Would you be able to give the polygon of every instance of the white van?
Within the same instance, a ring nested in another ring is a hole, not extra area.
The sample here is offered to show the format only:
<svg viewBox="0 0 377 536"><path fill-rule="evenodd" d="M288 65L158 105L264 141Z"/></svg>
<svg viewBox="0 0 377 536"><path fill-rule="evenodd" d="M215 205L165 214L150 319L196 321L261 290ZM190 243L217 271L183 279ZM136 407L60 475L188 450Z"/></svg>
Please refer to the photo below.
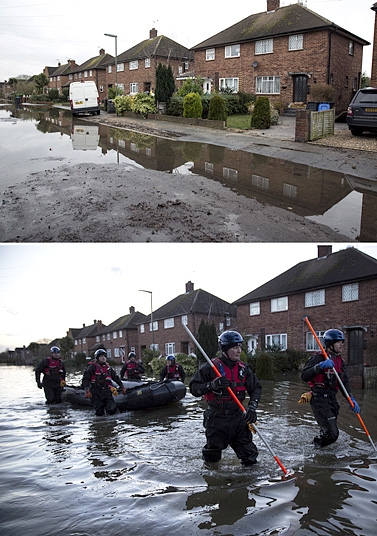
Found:
<svg viewBox="0 0 377 536"><path fill-rule="evenodd" d="M80 150L84 151L89 150L95 150L98 148L99 140L100 140L99 127L91 125L73 125L71 133L72 146L73 150Z"/></svg>
<svg viewBox="0 0 377 536"><path fill-rule="evenodd" d="M94 81L87 81L85 82L72 82L70 85L69 96L72 115L76 115L82 113L100 114L100 102L97 87Z"/></svg>

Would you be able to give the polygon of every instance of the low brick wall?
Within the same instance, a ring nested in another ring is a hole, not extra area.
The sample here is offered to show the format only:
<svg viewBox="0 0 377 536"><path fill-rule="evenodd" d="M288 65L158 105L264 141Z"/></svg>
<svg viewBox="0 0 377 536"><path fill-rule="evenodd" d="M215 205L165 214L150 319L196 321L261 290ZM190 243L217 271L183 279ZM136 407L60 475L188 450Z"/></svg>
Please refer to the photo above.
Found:
<svg viewBox="0 0 377 536"><path fill-rule="evenodd" d="M200 126L207 128L218 129L225 129L226 122L222 121L194 118L187 118L176 116L171 116L163 114L148 114L148 119L159 121L165 121L167 122L185 125ZM123 117L128 117L142 120L142 116L135 114L131 112L124 112Z"/></svg>

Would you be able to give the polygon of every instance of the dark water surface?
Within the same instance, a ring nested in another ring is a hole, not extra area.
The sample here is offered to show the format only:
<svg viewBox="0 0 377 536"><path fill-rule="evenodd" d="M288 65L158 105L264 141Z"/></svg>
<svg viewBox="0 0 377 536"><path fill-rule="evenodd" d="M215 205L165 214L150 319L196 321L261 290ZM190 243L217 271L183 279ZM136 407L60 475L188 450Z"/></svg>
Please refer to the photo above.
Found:
<svg viewBox="0 0 377 536"><path fill-rule="evenodd" d="M372 181L285 160L256 154L246 151L236 151L220 146L176 140L170 140L117 128L89 123L82 119L72 119L70 110L45 107L23 106L18 110L7 107L0 108L0 165L2 170L0 186L4 188L25 180L29 174L54 169L63 164L89 163L100 164L112 163L129 164L147 169L154 169L168 173L195 174L212 181L216 181L246 197L254 199L264 205L279 207L324 225L350 238L361 242L374 241L376 236L377 188Z"/></svg>
<svg viewBox="0 0 377 536"><path fill-rule="evenodd" d="M377 456L346 401L341 398L340 437L338 442L324 450L314 450L310 442L318 430L308 407L296 404L306 385L299 381L265 382L258 418L260 430L285 467L295 472L293 477L283 478L283 472L258 436L254 438L260 452L258 465L247 469L241 467L233 452L228 449L216 467L207 467L201 458L204 435L202 424L203 403L188 393L182 401L156 410L128 412L109 417L96 417L91 408L76 409L64 404L53 407L45 406L43 392L37 389L32 368L4 366L0 369L1 445L0 470L0 536L102 536L139 535L162 536L178 534L239 536L264 535L375 535L377 515ZM376 391L354 392L361 407L361 414L374 441L377 437Z"/></svg>

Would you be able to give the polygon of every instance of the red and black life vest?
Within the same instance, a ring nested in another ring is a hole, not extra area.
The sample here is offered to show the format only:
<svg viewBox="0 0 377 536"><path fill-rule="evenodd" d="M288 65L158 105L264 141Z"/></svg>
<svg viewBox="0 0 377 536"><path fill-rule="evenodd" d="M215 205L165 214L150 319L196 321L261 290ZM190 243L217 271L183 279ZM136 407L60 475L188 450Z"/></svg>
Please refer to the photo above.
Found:
<svg viewBox="0 0 377 536"><path fill-rule="evenodd" d="M112 380L110 367L106 364L101 364L97 362L92 364L94 365L95 370L91 377L91 383L94 384L101 384L101 385L105 384L111 386L112 384Z"/></svg>
<svg viewBox="0 0 377 536"><path fill-rule="evenodd" d="M221 374L221 375L226 377L231 383L232 390L240 401L245 400L246 390L246 368L244 363L240 361L237 361L232 368L228 367L223 361L218 358L212 360ZM212 391L204 395L204 397L208 402L215 401L223 403L223 402L234 401L228 391L222 390L222 394L217 394Z"/></svg>
<svg viewBox="0 0 377 536"><path fill-rule="evenodd" d="M138 363L131 361L127 361L125 370L127 375L127 378L135 379L139 379L140 377L140 372Z"/></svg>
<svg viewBox="0 0 377 536"><path fill-rule="evenodd" d="M165 370L166 370L165 375L167 379L180 380L181 380L181 377L178 364L173 364L175 365L166 365Z"/></svg>
<svg viewBox="0 0 377 536"><path fill-rule="evenodd" d="M64 373L63 364L62 360L60 358L48 357L47 358L48 364L44 369L43 371L44 375L60 375L62 378Z"/></svg>
<svg viewBox="0 0 377 536"><path fill-rule="evenodd" d="M338 390L340 386L333 369L327 369L327 371L322 371L309 381L308 383L312 388L316 387L323 388L328 388ZM334 364L334 368L338 374L340 378L342 378L343 372L343 358L339 355L331 355L331 359Z"/></svg>

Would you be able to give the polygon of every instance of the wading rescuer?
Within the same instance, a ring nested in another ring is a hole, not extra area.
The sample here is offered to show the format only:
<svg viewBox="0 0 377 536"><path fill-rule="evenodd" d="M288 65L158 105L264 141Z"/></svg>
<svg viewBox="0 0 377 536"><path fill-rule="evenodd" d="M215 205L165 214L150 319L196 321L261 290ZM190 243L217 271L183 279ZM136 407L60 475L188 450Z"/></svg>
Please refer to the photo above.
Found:
<svg viewBox="0 0 377 536"><path fill-rule="evenodd" d="M252 435L248 423L254 423L257 419L256 411L261 395L262 387L258 379L249 366L240 361L243 338L237 331L226 331L219 336L219 343L222 353L221 357L213 359L214 364L222 376L217 378L212 367L208 364L199 369L190 382L190 391L195 397L203 396L209 405L205 411L203 420L206 436L206 444L202 450L203 457L206 462L217 462L221 459L222 451L230 445L244 466L250 466L257 463L258 450L252 439ZM247 393L251 397L245 415L227 391L229 386L241 402L245 399Z"/></svg>
<svg viewBox="0 0 377 536"><path fill-rule="evenodd" d="M181 364L176 363L175 356L173 355L168 355L166 358L166 364L160 373L160 381L163 381L164 379L171 380L176 380L184 382L185 378L185 372Z"/></svg>
<svg viewBox="0 0 377 536"><path fill-rule="evenodd" d="M51 355L50 356L40 361L35 370L35 377L38 388L44 389L46 404L54 404L61 403L61 395L65 385L65 381L66 371L63 362L60 357L60 350L56 345L50 348ZM43 382L40 381L40 377L43 372Z"/></svg>
<svg viewBox="0 0 377 536"><path fill-rule="evenodd" d="M86 397L92 399L92 403L95 409L96 415L101 416L105 414L114 414L119 410L113 398L118 394L117 389L112 385L112 381L116 382L124 395L126 391L119 377L111 366L106 362L107 352L103 349L98 349L95 353L95 362L89 365L83 375L82 385L86 392Z"/></svg>
<svg viewBox="0 0 377 536"><path fill-rule="evenodd" d="M143 373L145 373L145 369L140 359L138 362L137 358L136 353L131 351L128 355L128 359L123 365L121 369L120 374L122 380L126 375L126 379L131 380L140 380Z"/></svg>
<svg viewBox="0 0 377 536"><path fill-rule="evenodd" d="M348 376L346 370L345 364L340 354L342 350L344 341L344 335L342 331L337 329L329 329L324 334L323 339L328 359L320 352L313 354L308 360L302 372L301 376L302 380L308 382L311 389L311 393L305 393L301 398L310 401L312 412L320 428L320 435L314 438L313 442L318 448L323 447L335 442L338 438L339 434L337 423L337 419L340 407L336 397L338 390L346 397L341 388L334 372L335 369L354 405L353 409L356 413L360 412L359 405L350 393Z"/></svg>

